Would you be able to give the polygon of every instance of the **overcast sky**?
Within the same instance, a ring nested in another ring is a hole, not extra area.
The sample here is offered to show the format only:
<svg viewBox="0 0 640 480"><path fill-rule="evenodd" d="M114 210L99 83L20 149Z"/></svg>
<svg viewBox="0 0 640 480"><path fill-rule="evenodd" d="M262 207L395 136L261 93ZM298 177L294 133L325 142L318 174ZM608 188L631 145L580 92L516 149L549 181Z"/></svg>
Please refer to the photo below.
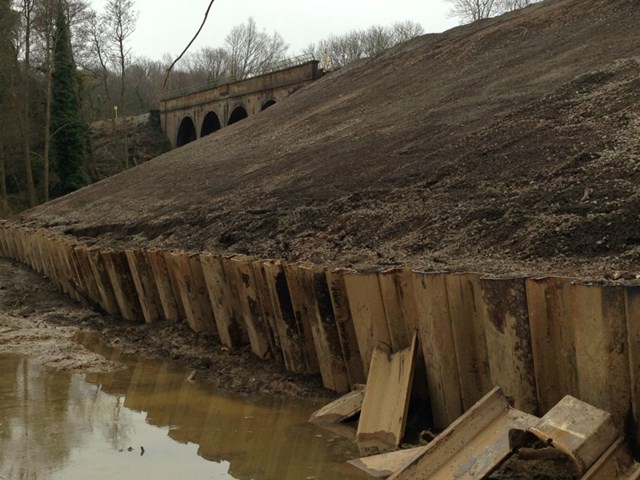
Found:
<svg viewBox="0 0 640 480"><path fill-rule="evenodd" d="M373 25L387 26L397 21L411 20L420 23L428 33L443 31L456 25L458 21L447 17L448 5L444 0L272 0L215 0L207 23L194 47L211 46L222 46L225 37L233 26L244 23L252 15L259 28L270 33L277 31L290 46L290 56L298 54L309 44L335 34L341 34L354 29L364 29ZM201 23L209 0L135 0L136 9L140 12L136 32L130 39L134 55L159 59L167 52L175 57L186 45ZM100 13L107 0L90 0L94 8Z"/></svg>

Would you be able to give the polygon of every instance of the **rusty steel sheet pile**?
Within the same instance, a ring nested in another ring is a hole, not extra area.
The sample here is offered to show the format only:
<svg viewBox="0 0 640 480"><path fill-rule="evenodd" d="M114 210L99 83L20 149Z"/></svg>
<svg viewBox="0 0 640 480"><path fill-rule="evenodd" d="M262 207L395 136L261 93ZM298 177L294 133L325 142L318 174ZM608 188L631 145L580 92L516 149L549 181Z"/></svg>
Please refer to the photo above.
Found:
<svg viewBox="0 0 640 480"><path fill-rule="evenodd" d="M477 403L495 386L500 386L513 411L494 398L496 418L503 424L523 422L551 411L567 394L608 413L617 431L632 428L637 438L640 401L640 287L622 284L598 285L571 278L551 277L499 277L470 272L422 272L407 267L365 272L233 255L152 248L121 250L93 245L43 229L34 229L6 222L0 224L0 254L25 264L43 274L74 299L85 300L98 309L133 322L185 322L196 332L218 334L221 344L231 349L246 345L261 359L278 363L291 372L320 375L326 388L343 394L366 382L377 348L397 352L411 347L416 336L411 395L430 405L434 428L445 431L470 412L477 412ZM619 458L619 452L613 449L609 458ZM514 411L522 412L516 419L510 417Z"/></svg>

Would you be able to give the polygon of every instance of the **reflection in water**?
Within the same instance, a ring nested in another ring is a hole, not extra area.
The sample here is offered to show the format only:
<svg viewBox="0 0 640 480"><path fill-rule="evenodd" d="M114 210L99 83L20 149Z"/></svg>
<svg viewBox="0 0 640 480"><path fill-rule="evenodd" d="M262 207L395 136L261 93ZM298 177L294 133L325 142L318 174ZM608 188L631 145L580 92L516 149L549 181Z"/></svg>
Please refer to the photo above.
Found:
<svg viewBox="0 0 640 480"><path fill-rule="evenodd" d="M69 374L50 370L32 363L23 357L1 355L0 360L0 479L112 479L167 478L218 479L303 479L364 478L361 474L345 464L344 459L355 457L358 451L352 442L307 423L308 415L313 408L297 402L263 399L251 401L216 392L212 387L188 382L186 373L167 363L157 362L134 363L127 370L106 374Z"/></svg>

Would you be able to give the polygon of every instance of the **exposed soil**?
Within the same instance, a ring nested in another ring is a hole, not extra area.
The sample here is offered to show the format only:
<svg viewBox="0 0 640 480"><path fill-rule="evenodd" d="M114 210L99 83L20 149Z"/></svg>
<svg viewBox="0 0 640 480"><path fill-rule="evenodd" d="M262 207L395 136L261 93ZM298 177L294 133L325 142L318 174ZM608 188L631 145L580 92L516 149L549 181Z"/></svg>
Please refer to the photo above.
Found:
<svg viewBox="0 0 640 480"><path fill-rule="evenodd" d="M521 459L517 454L514 454L496 471L487 477L488 480L575 480L580 478L573 473L573 468L569 460L564 457L560 457L552 459L538 460Z"/></svg>
<svg viewBox="0 0 640 480"><path fill-rule="evenodd" d="M138 165L167 152L170 148L170 144L162 132L160 122L159 111L153 111L149 113L126 118L125 120L119 119L115 123L111 121L99 121L92 123L90 127L91 160L88 171L91 182L95 182L114 175L130 167ZM124 154L126 147L128 159Z"/></svg>
<svg viewBox="0 0 640 480"><path fill-rule="evenodd" d="M205 250L360 268L406 265L428 270L468 270L502 274L555 274L637 282L640 260L640 4L637 0L546 0L521 11L410 41L377 57L334 72L260 114L96 184L23 214L17 221L27 225L50 228L92 244ZM2 262L0 298L5 310L0 319L0 349L40 355L41 361L66 368L115 367L75 348L69 338L79 327L100 332L108 343L144 356L168 357L200 371L200 375L229 390L307 396L322 393L319 378L302 379L256 358L246 349L224 351L213 336L195 335L183 324L130 325L99 315L62 298L42 278ZM564 478L559 475L547 477L533 464L523 470L516 461L494 478Z"/></svg>
<svg viewBox="0 0 640 480"><path fill-rule="evenodd" d="M423 269L475 270L491 273L532 274L549 273L636 281L640 255L640 3L636 0L547 0L514 13L412 40L375 58L330 74L262 113L83 190L23 214L21 223L49 227L87 241L118 246L154 246L238 253L361 268L406 264Z"/></svg>
<svg viewBox="0 0 640 480"><path fill-rule="evenodd" d="M118 318L100 314L60 293L47 279L21 266L6 260L0 260L0 353L14 353L26 355L44 365L63 370L90 372L110 371L125 367L89 350L73 339L80 332L97 332L107 345L141 358L170 359L195 371L195 380L211 382L222 389L242 394L266 393L275 396L328 398L334 394L323 389L320 378L292 375L271 361L261 361L246 348L239 348L232 352L222 348L216 336L195 334L184 324L157 323L152 326L127 324Z"/></svg>

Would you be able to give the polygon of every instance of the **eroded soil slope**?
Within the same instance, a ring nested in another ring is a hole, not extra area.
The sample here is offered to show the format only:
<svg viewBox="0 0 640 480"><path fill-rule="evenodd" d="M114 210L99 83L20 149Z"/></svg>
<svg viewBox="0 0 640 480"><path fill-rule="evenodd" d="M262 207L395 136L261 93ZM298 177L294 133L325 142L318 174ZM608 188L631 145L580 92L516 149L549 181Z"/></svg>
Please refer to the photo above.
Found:
<svg viewBox="0 0 640 480"><path fill-rule="evenodd" d="M357 267L405 264L431 269L469 269L492 272L556 273L634 279L640 255L640 5L637 0L547 0L518 12L413 40L378 57L335 72L262 113L114 177L26 213L21 220L27 224L50 227L90 242L231 252Z"/></svg>

